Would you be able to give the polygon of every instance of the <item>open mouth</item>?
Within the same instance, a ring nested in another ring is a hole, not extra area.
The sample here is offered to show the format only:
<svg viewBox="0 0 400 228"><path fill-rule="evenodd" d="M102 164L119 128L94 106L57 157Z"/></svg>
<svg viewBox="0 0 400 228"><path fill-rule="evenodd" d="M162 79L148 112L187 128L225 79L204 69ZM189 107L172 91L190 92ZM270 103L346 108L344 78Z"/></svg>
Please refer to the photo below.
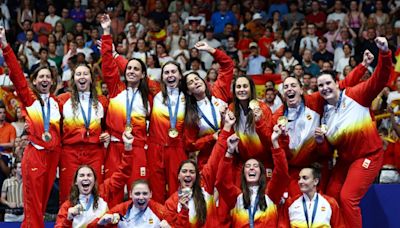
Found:
<svg viewBox="0 0 400 228"><path fill-rule="evenodd" d="M168 83L171 84L172 84L176 82L176 78L174 77L168 77L167 80Z"/></svg>
<svg viewBox="0 0 400 228"><path fill-rule="evenodd" d="M192 181L192 178L188 177L187 178L183 178L185 179L183 180L186 186L190 185Z"/></svg>
<svg viewBox="0 0 400 228"><path fill-rule="evenodd" d="M41 85L43 88L47 88L49 86L49 82L42 82Z"/></svg>
<svg viewBox="0 0 400 228"><path fill-rule="evenodd" d="M89 191L89 190L91 183L89 182L84 182L86 183L82 183L82 187L84 191Z"/></svg>
<svg viewBox="0 0 400 228"><path fill-rule="evenodd" d="M248 176L251 177L255 177L256 175L256 173L254 172L249 172Z"/></svg>
<svg viewBox="0 0 400 228"><path fill-rule="evenodd" d="M295 96L295 94L287 94L287 96L289 99L293 99Z"/></svg>
<svg viewBox="0 0 400 228"><path fill-rule="evenodd" d="M144 206L146 203L146 201L144 200L138 200L137 203L138 206Z"/></svg>

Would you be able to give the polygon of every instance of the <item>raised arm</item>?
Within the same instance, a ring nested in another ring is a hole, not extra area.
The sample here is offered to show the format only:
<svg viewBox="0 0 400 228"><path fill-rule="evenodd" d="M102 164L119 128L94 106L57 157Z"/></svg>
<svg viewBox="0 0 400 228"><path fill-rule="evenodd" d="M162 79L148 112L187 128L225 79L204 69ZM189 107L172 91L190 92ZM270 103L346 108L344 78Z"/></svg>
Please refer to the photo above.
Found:
<svg viewBox="0 0 400 228"><path fill-rule="evenodd" d="M118 168L119 169L115 172L100 185L99 191L104 199L109 199L109 197L115 193L120 191L124 188L125 184L131 175L132 167L131 169L132 160L133 162L132 150L125 150L125 151L122 156L122 161ZM135 144L135 142L132 134L125 132L124 131L123 138L124 144L128 143ZM132 145L132 148L136 148L134 147L136 146Z"/></svg>
<svg viewBox="0 0 400 228"><path fill-rule="evenodd" d="M113 57L113 45L112 36L110 35L111 23L111 18L106 14L101 17L101 25L104 31L102 38L101 49L102 61L102 65L103 79L107 86L109 91L110 97L115 97L121 91L125 89L125 84L120 81L120 75L117 64Z"/></svg>
<svg viewBox="0 0 400 228"><path fill-rule="evenodd" d="M361 79L364 75L367 70L368 66L372 63L374 59L374 55L368 50L364 51L363 59L362 63L358 64L345 78L345 79L339 82L339 87L340 89L344 89L347 87L351 87L356 85L361 82L360 81Z"/></svg>
<svg viewBox="0 0 400 228"><path fill-rule="evenodd" d="M228 144L228 148L224 158L221 161L218 168L217 175L216 186L219 192L219 196L224 199L229 209L234 208L236 203L237 198L241 191L234 183L233 176L234 178L233 169L233 154L237 151L237 147L239 142L239 138L236 134L232 134L227 140Z"/></svg>
<svg viewBox="0 0 400 228"><path fill-rule="evenodd" d="M25 78L24 74L12 49L7 43L5 31L4 27L0 26L0 40L4 58L7 65L9 69L9 75L10 79L13 83L17 92L18 97L25 106L29 106L36 100L35 96L31 90Z"/></svg>
<svg viewBox="0 0 400 228"><path fill-rule="evenodd" d="M289 183L289 178L290 180L288 169L288 165L285 154L284 150L280 146L278 141L279 137L282 133L282 126L278 125L274 125L273 132L271 137L272 147L271 152L272 150L272 155L274 164L274 168L271 180L268 184L266 192L269 197L275 204L279 204L280 201Z"/></svg>
<svg viewBox="0 0 400 228"><path fill-rule="evenodd" d="M205 187L206 191L211 194L214 192L215 181L219 163L223 158L227 149L227 139L231 134L231 130L236 120L234 115L232 112L228 112L225 116L223 129L219 135L217 141L214 146L213 150L206 164L203 168L201 173L202 179L203 187Z"/></svg>
<svg viewBox="0 0 400 228"><path fill-rule="evenodd" d="M379 49L378 63L376 68L372 75L368 80L361 83L354 87L349 88L348 95L350 96L359 103L365 107L370 107L371 103L386 85L390 77L391 67L392 67L391 52L389 48L388 49L388 44L386 38L380 37L376 37L375 41Z"/></svg>
<svg viewBox="0 0 400 228"><path fill-rule="evenodd" d="M230 88L233 77L234 64L231 58L224 52L211 47L205 42L200 41L195 44L195 48L201 51L206 51L212 55L216 61L220 64L220 68L218 74L217 80L214 85L212 91L213 95L218 98L226 102L228 102L230 95Z"/></svg>

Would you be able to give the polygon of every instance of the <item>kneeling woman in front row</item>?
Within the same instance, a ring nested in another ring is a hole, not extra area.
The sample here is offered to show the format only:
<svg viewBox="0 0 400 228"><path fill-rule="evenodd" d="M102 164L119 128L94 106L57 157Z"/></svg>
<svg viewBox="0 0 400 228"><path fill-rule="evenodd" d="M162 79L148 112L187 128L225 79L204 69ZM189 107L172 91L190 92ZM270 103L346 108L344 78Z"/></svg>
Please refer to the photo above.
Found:
<svg viewBox="0 0 400 228"><path fill-rule="evenodd" d="M241 188L236 187L232 179L232 162L234 154L238 149L239 137L231 138L228 142L228 148L223 159L218 168L216 185L222 199L227 203L229 208L232 209L232 227L276 227L278 223L278 210L276 205L279 204L281 198L289 182L288 165L286 159L284 150L280 148L278 141L279 136L282 132L281 128L275 124L271 138L273 148L271 148L274 165L274 169L271 180L266 185L266 173L263 164L259 161L253 158L249 159L244 163L241 174Z"/></svg>

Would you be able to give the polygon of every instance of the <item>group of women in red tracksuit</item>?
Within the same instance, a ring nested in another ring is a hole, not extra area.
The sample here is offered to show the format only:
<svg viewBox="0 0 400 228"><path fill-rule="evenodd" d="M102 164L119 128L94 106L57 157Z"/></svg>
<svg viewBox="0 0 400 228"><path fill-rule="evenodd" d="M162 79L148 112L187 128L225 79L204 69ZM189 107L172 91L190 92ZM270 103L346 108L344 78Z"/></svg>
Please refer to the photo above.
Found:
<svg viewBox="0 0 400 228"><path fill-rule="evenodd" d="M146 65L139 59L128 60L114 52L110 31L111 19L105 14L100 21L104 31L101 48L103 73L110 95L108 99L97 94L91 67L79 64L73 71L71 91L56 97L51 93L56 81L49 68L39 68L31 77L31 86L25 79L14 54L5 39L4 29L0 27L0 37L5 59L27 120L30 143L25 151L22 164L24 187L24 205L25 217L22 227L43 227L43 216L58 164L60 169L60 209L56 227L95 226L125 224L149 224L155 227L297 227L316 227L315 216L326 222L320 226L361 227L360 201L378 172L383 158L381 142L369 110L370 103L387 83L391 64L391 55L385 38L377 38L376 43L380 50L378 64L371 78L365 81L359 81L374 56L367 50L362 63L354 69L344 81L338 82L330 72L322 72L317 79L319 93L304 95L299 79L290 76L283 81L285 104L273 114L265 104L256 100L254 83L250 77L244 76L233 78L234 63L223 51L212 48L206 42L198 42L194 48L210 53L220 65L217 81L210 87L195 71L184 75L176 62L167 62L162 67L160 84L146 77ZM313 173L310 179L318 179L319 191L333 198L319 196L327 206L318 207L318 194L314 200L305 197L306 181L297 181L305 168L316 164L321 165L322 177ZM301 202L302 197L305 223L292 222L291 213L283 213L289 207L286 203ZM129 188L133 201L121 204L125 183ZM335 166L331 168L333 149L337 149L338 157ZM310 202L307 209L305 198ZM121 73L126 80L120 80ZM334 217L336 222L328 222ZM122 210L122 214L114 212Z"/></svg>

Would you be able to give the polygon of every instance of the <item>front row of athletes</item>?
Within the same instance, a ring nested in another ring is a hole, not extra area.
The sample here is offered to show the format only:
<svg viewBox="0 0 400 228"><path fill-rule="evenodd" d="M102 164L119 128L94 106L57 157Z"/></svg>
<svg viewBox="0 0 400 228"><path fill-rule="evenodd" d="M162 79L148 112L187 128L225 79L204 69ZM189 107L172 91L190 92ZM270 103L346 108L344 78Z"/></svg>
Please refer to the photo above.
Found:
<svg viewBox="0 0 400 228"><path fill-rule="evenodd" d="M107 226L130 227L207 227L218 226L223 218L217 217L218 201L224 200L231 211L231 222L234 227L287 227L291 226L304 227L314 224L318 224L324 226L343 227L338 205L334 199L318 193L317 188L320 177L319 171L311 167L302 169L299 178L299 186L303 194L287 200L285 204L281 204L281 197L289 183L288 166L284 151L280 146L278 141L279 137L285 130L283 125L275 125L271 136L273 161L275 167L271 180L267 185L265 168L261 162L255 159L249 159L245 162L241 172L241 188L235 186L233 179L233 157L237 156L238 150L239 137L231 132L236 120L234 113L229 111L224 115L224 125L209 159L200 174L197 164L191 160L186 160L181 163L178 172L179 190L170 197L163 206L151 199L152 192L147 181L142 179L137 180L133 183L130 195L132 200L119 204L110 209L107 208L107 202L112 195L120 191L124 183L129 179L133 154L132 150L126 150L123 155L122 162L117 171L98 186L95 172L89 165L82 166L77 170L69 198L62 206L57 218L56 227L96 227ZM134 143L134 139L124 134L123 139L124 143ZM218 197L215 193L216 188L219 192ZM280 217L278 211L283 211Z"/></svg>

